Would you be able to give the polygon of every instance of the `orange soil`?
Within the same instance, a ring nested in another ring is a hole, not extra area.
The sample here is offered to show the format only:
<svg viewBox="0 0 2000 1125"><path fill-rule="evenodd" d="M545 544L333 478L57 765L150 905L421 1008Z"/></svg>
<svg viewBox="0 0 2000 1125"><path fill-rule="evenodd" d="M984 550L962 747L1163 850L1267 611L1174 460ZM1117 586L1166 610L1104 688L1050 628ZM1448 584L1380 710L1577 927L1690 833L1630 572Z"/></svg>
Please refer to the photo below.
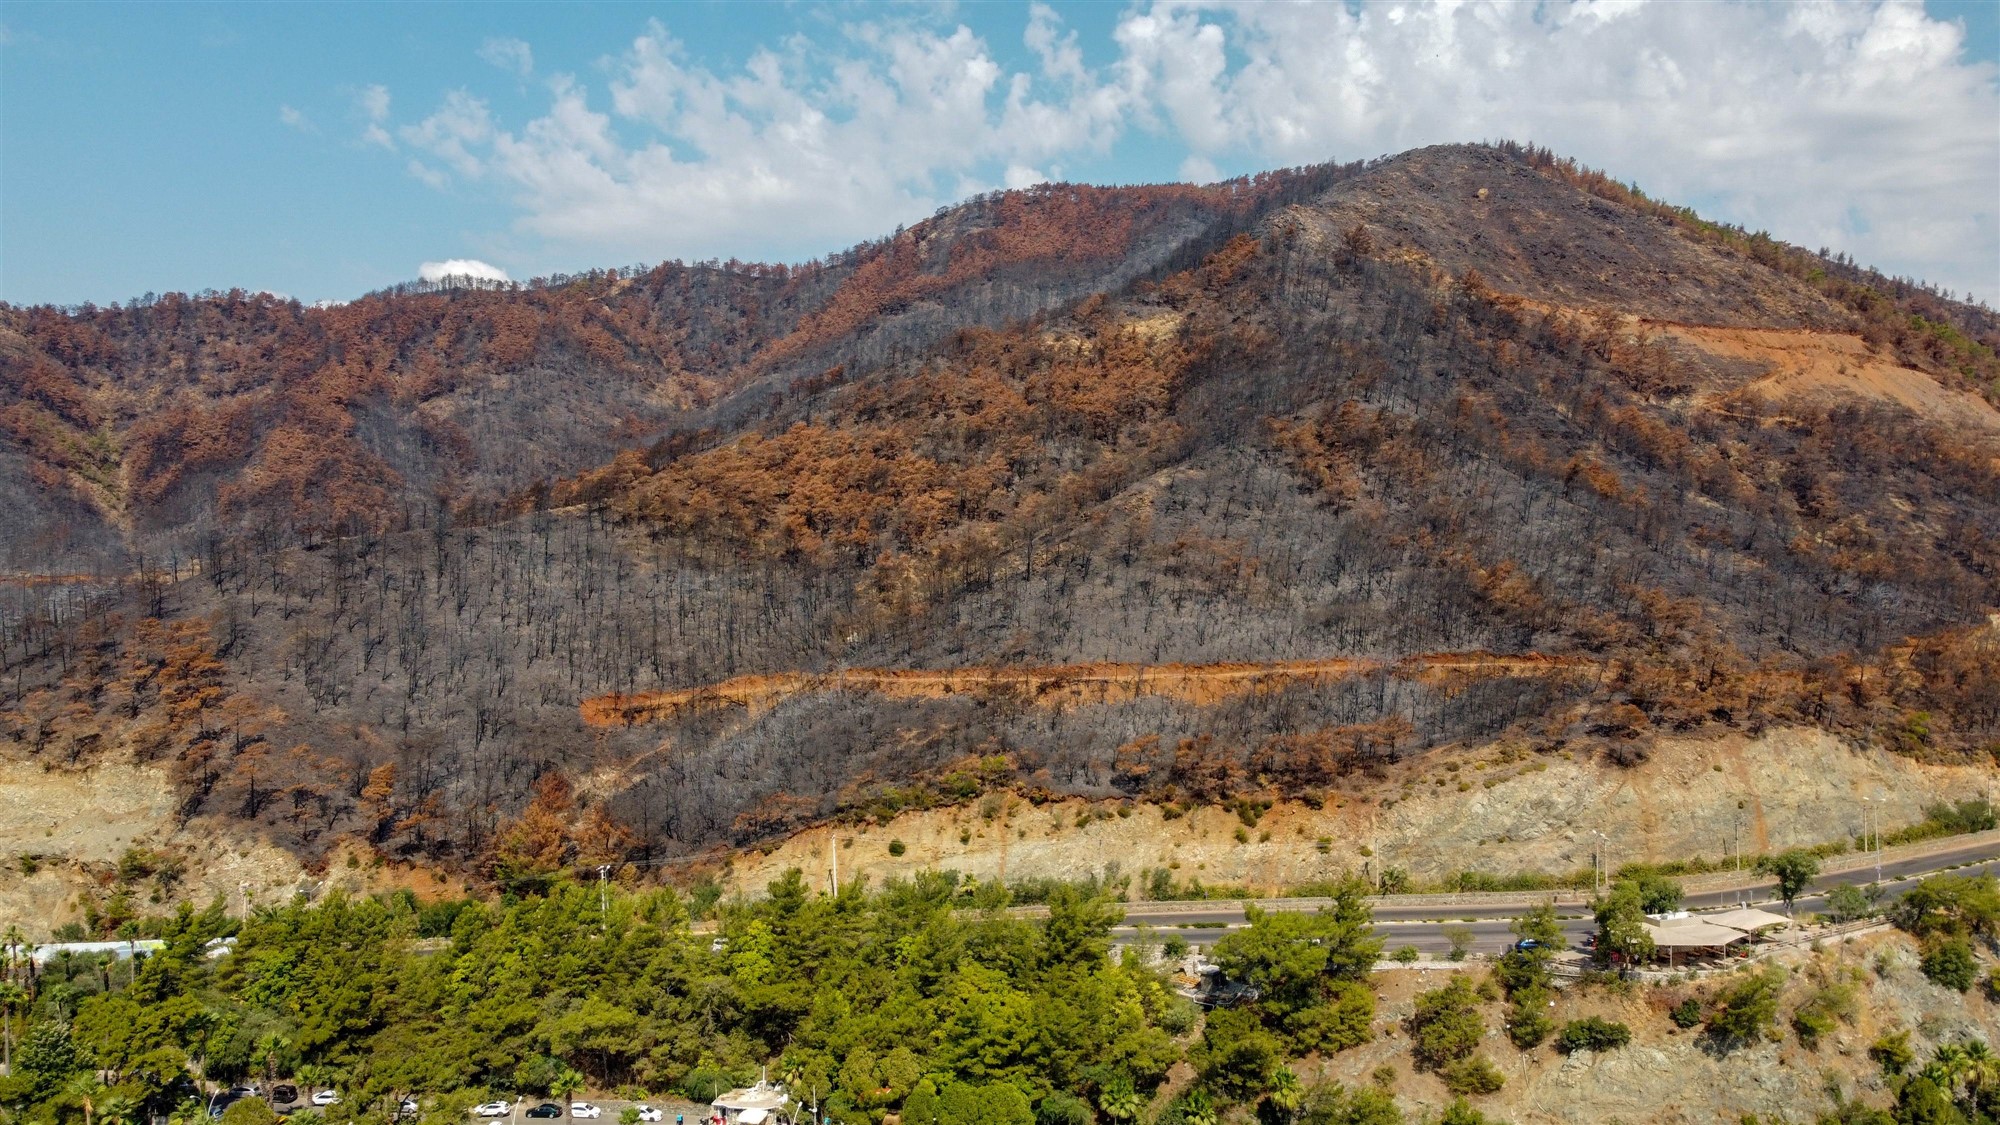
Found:
<svg viewBox="0 0 2000 1125"><path fill-rule="evenodd" d="M1503 656L1472 652L1425 655L1396 662L1344 659L1194 665L1098 663L1030 668L898 669L861 668L821 674L789 673L745 676L693 689L629 694L614 693L584 700L579 708L586 724L603 727L665 721L686 713L730 707L758 715L795 694L831 691L864 691L890 699L933 699L962 694L985 695L1050 708L1130 701L1142 697L1160 697L1206 706L1240 694L1270 692L1300 683L1328 683L1375 671L1441 684L1501 676L1539 676L1594 669L1596 664L1578 659L1537 655Z"/></svg>
<svg viewBox="0 0 2000 1125"><path fill-rule="evenodd" d="M1718 357L1764 365L1764 373L1746 383L1704 396L1712 399L1741 389L1772 400L1815 394L1843 394L1892 401L1934 421L2000 432L2000 411L1977 394L1944 386L1933 376L1876 352L1858 334L1808 329L1748 328L1693 324L1627 315L1620 322L1642 336L1655 333ZM1595 316L1591 310L1561 306L1506 293L1506 303L1585 321Z"/></svg>
<svg viewBox="0 0 2000 1125"><path fill-rule="evenodd" d="M1732 328L1673 325L1649 322L1649 326L1713 355L1765 364L1768 371L1741 389L1773 399L1823 392L1875 398L1895 402L1922 416L1941 422L1965 424L2000 432L2000 412L1972 393L1948 388L1924 372L1900 365L1884 355L1871 353L1862 337L1852 334L1806 330Z"/></svg>

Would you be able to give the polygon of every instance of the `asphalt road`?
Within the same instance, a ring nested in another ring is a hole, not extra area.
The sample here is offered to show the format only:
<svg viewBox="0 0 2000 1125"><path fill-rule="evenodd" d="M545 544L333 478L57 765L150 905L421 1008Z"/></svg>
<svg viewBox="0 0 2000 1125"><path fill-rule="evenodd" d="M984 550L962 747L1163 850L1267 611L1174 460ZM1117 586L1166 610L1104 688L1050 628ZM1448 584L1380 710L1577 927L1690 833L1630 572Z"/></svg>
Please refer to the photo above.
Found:
<svg viewBox="0 0 2000 1125"><path fill-rule="evenodd" d="M1472 931L1474 952L1502 952L1513 941L1509 920L1527 911L1528 907L1425 906L1421 907L1377 907L1375 928L1390 950L1409 944L1428 954L1450 950L1450 932L1456 925ZM1181 909L1132 917L1114 931L1114 942L1120 945L1161 942L1176 935L1192 945L1211 945L1228 931L1246 924L1242 903L1233 901L1189 902ZM1958 874L2000 873L2000 846L1988 843L1882 865L1883 891L1888 898L1898 898L1923 878L1955 867ZM1773 882L1768 880L1737 889L1688 895L1683 905L1690 910L1720 909L1743 903L1782 911ZM1820 877L1794 904L1794 913L1803 916L1826 909L1825 892L1845 882L1864 886L1874 878L1871 868ZM1595 930L1585 908L1566 905L1558 909L1565 918L1563 928L1573 947Z"/></svg>

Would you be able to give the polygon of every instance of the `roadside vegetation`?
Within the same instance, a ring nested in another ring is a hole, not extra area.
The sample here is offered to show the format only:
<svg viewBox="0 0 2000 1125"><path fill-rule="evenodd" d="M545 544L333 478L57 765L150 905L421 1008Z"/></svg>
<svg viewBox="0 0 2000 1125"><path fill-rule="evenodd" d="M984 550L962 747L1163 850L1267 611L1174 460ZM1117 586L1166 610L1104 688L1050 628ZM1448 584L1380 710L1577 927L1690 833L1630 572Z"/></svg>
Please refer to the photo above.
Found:
<svg viewBox="0 0 2000 1125"><path fill-rule="evenodd" d="M42 1125L133 1125L157 1114L181 1125L201 1122L203 1093L248 1080L339 1091L339 1101L295 1120L376 1125L413 1096L427 1125L462 1121L471 1105L495 1095L710 1097L766 1071L839 1125L880 1125L888 1113L934 1125L1206 1125L1250 1119L1287 1125L1402 1122L1390 1064L1365 1085L1313 1081L1330 1059L1383 1048L1374 968L1385 954L1368 906L1371 886L1353 877L1328 887L1330 904L1314 912L1247 910L1248 924L1220 938L1209 955L1248 994L1240 1006L1205 1012L1176 992L1165 970L1110 940L1123 915L1101 888L1047 887L1043 919L967 907L955 874L932 874L818 895L792 870L753 903L557 882L538 894L423 904L407 893L368 898L333 895L231 918L219 903L148 922L165 948L134 961L62 954L37 967L15 932L0 980L0 1045L11 1068L0 1084L4 1120ZM1502 1091L1522 1055L1615 1053L1635 1040L1634 1025L1558 998L1553 966L1565 945L1559 917L1546 906L1516 920L1514 946L1484 970L1459 971L1413 995L1391 1043L1410 1068L1458 1101L1434 1104L1424 1122L1496 1120L1481 1101ZM1651 985L1655 1018L1703 1036L1719 1058L1791 1038L1812 1051L1855 1022L1869 979L1854 963L1815 957L1794 970L1770 964L1705 982ZM1992 877L1936 876L1890 907L1891 918L1919 942L1902 964L1976 1004L2000 998L1988 961L2000 927L2000 888ZM1904 1032L1873 1044L1896 1100L1888 1109L1841 1101L1834 1121L1985 1121L2000 1087L1978 1044L1942 1043L1927 1060ZM1599 909L1614 939L1631 912L1674 905L1679 889L1658 877L1619 881ZM1606 976L1571 986L1611 1002L1633 995L1633 983ZM223 1125L270 1125L260 1102L233 1105Z"/></svg>

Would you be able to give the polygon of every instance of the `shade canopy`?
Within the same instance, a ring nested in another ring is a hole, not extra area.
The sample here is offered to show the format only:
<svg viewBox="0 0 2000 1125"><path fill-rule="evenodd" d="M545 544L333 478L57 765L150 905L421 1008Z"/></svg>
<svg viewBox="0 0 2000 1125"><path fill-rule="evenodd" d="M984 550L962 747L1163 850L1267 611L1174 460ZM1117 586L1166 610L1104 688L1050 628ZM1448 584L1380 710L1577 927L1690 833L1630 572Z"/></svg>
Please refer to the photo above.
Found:
<svg viewBox="0 0 2000 1125"><path fill-rule="evenodd" d="M1774 926L1788 926L1792 921L1787 917L1756 908L1742 907L1722 912L1702 915L1701 920L1748 933Z"/></svg>
<svg viewBox="0 0 2000 1125"><path fill-rule="evenodd" d="M1735 942L1749 940L1743 932L1700 919L1689 918L1658 924L1644 923L1645 929L1658 948L1686 948L1723 947Z"/></svg>

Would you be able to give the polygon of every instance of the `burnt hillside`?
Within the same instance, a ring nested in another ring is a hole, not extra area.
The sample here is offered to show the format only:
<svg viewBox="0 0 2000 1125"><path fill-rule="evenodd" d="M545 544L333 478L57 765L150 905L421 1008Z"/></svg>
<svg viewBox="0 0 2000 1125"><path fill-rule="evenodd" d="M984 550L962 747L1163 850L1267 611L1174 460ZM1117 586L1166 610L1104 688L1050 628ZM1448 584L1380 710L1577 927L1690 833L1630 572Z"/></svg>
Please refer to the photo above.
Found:
<svg viewBox="0 0 2000 1125"><path fill-rule="evenodd" d="M590 811L539 809L528 821L566 847L672 854L755 840L828 815L973 796L987 786L1189 802L1359 789L1383 761L1449 743L1510 740L1637 761L1661 732L1814 725L1888 752L1981 756L2000 744L2000 649L1987 618L2000 603L2000 431L1991 315L1764 238L1711 225L1531 148L1449 147L1207 189L1048 189L978 201L850 257L816 283L747 269L701 273L724 297L624 276L525 293L384 296L383 307L506 311L555 301L533 338L559 341L622 309L677 341L671 362L628 341L620 363L656 365L628 379L577 380L599 397L635 386L682 395L593 444L496 366L414 406L390 394L339 400L354 426L288 453L252 423L239 459L184 452L161 496L238 522L143 509L189 534L189 575L141 576L113 594L62 601L24 587L5 642L10 737L19 753L78 764L114 752L174 763L188 816L242 819L309 853L350 832L392 852L487 864L539 778L566 777ZM473 401L553 419L548 430L492 423L488 469L418 470L423 442L379 436ZM375 512L451 484L443 518L389 520L255 521L259 506L340 505L334 479L405 491L345 501ZM1243 691L1077 690L1079 666L1201 678L1220 665L1257 680ZM394 477L314 467L365 454L395 465ZM73 501L60 481L36 493L46 512ZM101 313L64 320L86 339Z"/></svg>
<svg viewBox="0 0 2000 1125"><path fill-rule="evenodd" d="M1118 288L1286 201L1310 195L1344 171L1330 166L1205 187L1095 188L1065 185L977 199L884 240L797 267L715 262L600 271L498 287L406 285L326 309L248 293L150 296L110 308L0 308L0 495L17 517L0 530L0 564L10 572L89 573L129 570L140 556L192 558L208 535L278 535L285 541L422 526L547 479L583 471L662 433L734 426L799 380L915 354L960 327L1004 324L1095 291Z"/></svg>

